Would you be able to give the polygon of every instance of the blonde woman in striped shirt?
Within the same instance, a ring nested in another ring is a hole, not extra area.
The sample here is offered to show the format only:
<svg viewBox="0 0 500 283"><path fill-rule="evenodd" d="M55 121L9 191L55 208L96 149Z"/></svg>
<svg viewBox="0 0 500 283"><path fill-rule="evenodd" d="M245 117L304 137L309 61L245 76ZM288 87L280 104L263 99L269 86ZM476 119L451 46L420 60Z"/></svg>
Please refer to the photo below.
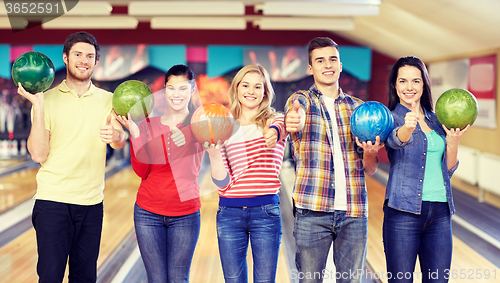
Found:
<svg viewBox="0 0 500 283"><path fill-rule="evenodd" d="M219 189L220 202L217 214L217 228L219 249L225 282L247 282L247 270L246 257L249 240L251 245L254 263L253 277L255 282L274 282L282 231L279 203L279 191L281 184L279 177L285 146L286 134L283 115L276 112L271 106L274 96L274 92L267 71L259 65L249 65L242 68L233 79L229 92L230 110L241 126L224 145L207 147L212 164L212 179Z"/></svg>

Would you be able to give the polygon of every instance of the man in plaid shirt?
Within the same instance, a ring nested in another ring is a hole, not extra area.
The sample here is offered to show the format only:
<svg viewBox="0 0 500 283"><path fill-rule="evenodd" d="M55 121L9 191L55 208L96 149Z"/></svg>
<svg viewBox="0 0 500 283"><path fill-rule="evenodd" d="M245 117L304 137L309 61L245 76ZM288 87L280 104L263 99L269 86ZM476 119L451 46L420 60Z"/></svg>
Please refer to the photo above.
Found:
<svg viewBox="0 0 500 283"><path fill-rule="evenodd" d="M291 133L292 139L293 155L296 165L296 176L293 197L295 212L294 235L296 242L296 263L300 282L322 282L323 278L335 276L338 282L360 282L366 257L367 233L367 194L364 173L372 175L378 166L377 153L383 147L378 136L374 145L370 141L361 143L352 135L349 120L355 108L364 101L346 94L340 89L338 81L342 68L337 44L328 37L319 37L310 41L308 49L309 55L308 73L313 76L315 84L307 91L297 91L289 98L285 107L286 115L286 130ZM336 274L330 274L325 268L328 254L332 241Z"/></svg>

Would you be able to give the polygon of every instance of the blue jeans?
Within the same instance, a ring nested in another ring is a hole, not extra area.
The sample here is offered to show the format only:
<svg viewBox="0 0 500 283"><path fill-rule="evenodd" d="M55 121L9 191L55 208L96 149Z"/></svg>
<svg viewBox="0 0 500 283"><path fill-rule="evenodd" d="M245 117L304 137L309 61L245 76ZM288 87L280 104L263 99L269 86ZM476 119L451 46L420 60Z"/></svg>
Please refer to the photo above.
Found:
<svg viewBox="0 0 500 283"><path fill-rule="evenodd" d="M249 240L251 244L253 260L253 274L254 282L275 282L276 273L282 230L279 204L274 203L265 205L252 207L233 207L219 206L217 213L217 232L220 256L225 282L233 282L244 283L248 282L246 258Z"/></svg>
<svg viewBox="0 0 500 283"><path fill-rule="evenodd" d="M189 276L190 268L195 248L198 240L200 229L200 211L183 216L165 216L152 213L141 208L135 203L134 212L134 221L138 244L145 267L149 283L170 283L189 282Z"/></svg>
<svg viewBox="0 0 500 283"><path fill-rule="evenodd" d="M384 217L383 232L384 246L388 275L392 277L388 282L413 282L413 274L415 267L417 254L419 258L422 274L417 274L418 277L422 278L422 282L449 282L445 279L446 269L450 270L452 255L452 237L451 218L448 203L444 202L428 202L424 201L422 204L422 213L419 215L393 209L385 205L384 208Z"/></svg>
<svg viewBox="0 0 500 283"><path fill-rule="evenodd" d="M367 218L354 218L345 216L346 211L325 212L321 212L305 209L297 208L294 224L294 236L296 240L296 265L298 272L295 276L299 279L299 282L323 282L323 279L333 277L337 278L337 282L359 282L362 276L358 275L364 268L367 246ZM325 270L328 254L333 241L333 258L336 268L336 273L332 275L332 271Z"/></svg>
<svg viewBox="0 0 500 283"><path fill-rule="evenodd" d="M36 234L38 254L37 272L39 277L39 282L62 282L67 264L69 265L69 282L96 282L97 276L97 260L99 252L102 228L103 214L103 203L88 206L69 204L44 200L36 200L33 210L32 217L32 221Z"/></svg>

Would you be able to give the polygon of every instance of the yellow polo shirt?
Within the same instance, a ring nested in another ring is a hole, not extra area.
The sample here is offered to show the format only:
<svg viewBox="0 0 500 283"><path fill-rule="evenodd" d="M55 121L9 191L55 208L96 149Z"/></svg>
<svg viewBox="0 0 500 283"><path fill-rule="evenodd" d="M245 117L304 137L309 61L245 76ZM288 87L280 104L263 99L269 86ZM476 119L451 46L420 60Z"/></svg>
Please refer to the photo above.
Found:
<svg viewBox="0 0 500 283"><path fill-rule="evenodd" d="M93 205L102 202L104 185L105 170L106 145L100 138L100 126L106 123L107 116L111 113L112 105L112 93L95 87L92 83L90 89L79 98L75 91L69 89L64 80L59 86L46 92L44 96L44 106L45 128L50 132L49 153L46 161L42 163L37 176L37 191L34 198L72 204L85 205Z"/></svg>

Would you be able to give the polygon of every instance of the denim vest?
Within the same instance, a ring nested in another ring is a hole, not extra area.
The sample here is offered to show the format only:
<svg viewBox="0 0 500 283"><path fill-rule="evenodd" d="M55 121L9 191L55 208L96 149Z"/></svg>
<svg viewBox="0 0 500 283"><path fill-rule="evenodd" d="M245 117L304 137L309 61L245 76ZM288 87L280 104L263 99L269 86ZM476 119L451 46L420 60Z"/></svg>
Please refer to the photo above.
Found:
<svg viewBox="0 0 500 283"><path fill-rule="evenodd" d="M390 169L385 198L389 207L399 210L417 214L421 214L422 200L422 193L427 151L427 137L418 124L416 128L407 142L402 143L396 135L400 127L404 125L406 113L411 111L409 109L398 103L392 112L394 118L395 126L393 131L386 141L386 149L390 163ZM458 166L458 162L451 170L448 170L446 152L446 133L437 119L435 113L429 112L424 109L425 116L425 120L428 126L444 139L445 143L445 149L442 160L442 170L446 191L447 199L451 215L455 212L453 201L450 179L454 172Z"/></svg>

